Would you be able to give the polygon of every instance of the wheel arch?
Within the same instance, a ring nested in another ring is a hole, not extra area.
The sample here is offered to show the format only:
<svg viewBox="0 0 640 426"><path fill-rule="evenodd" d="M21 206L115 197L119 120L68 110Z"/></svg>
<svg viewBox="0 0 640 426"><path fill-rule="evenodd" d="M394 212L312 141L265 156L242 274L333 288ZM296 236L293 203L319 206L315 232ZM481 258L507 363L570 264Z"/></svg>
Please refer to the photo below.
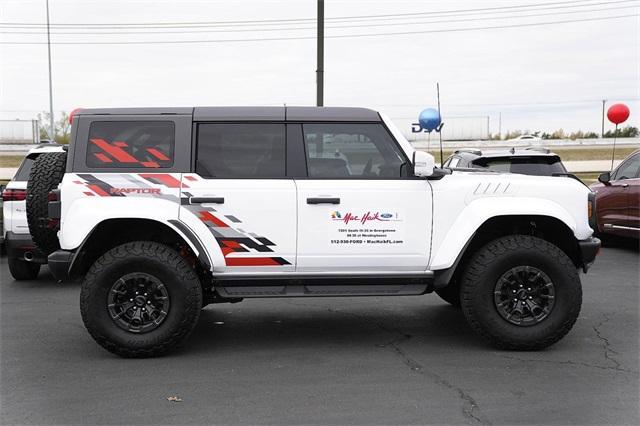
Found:
<svg viewBox="0 0 640 426"><path fill-rule="evenodd" d="M487 218L464 243L462 248L453 262L449 267L435 271L435 288L442 288L455 281L460 273L464 268L466 261L479 249L491 241L504 236L521 234L537 236L557 246L568 256L577 268L581 266L581 260L578 242L572 229L563 221L557 217L544 215L500 215Z"/></svg>
<svg viewBox="0 0 640 426"><path fill-rule="evenodd" d="M194 267L201 273L210 272L212 264L205 250L200 241L191 229L178 220L169 220L168 223L146 218L113 218L104 220L96 224L76 250L74 258L69 270L69 277L74 278L84 275L89 268L102 254L119 245L133 241L152 241L175 247L186 259L191 259Z"/></svg>

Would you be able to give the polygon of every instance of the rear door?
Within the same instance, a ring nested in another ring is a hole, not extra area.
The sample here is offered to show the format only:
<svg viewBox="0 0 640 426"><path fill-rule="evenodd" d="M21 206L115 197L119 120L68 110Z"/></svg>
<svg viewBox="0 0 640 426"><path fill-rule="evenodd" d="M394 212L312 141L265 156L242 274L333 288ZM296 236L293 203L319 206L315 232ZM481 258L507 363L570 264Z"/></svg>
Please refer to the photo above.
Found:
<svg viewBox="0 0 640 426"><path fill-rule="evenodd" d="M196 141L194 173L184 174L182 182L182 205L180 209L180 220L195 230L207 249L214 263L214 271L218 273L256 273L293 271L295 267L296 243L296 197L295 184L292 179L286 177L286 139L285 124L273 122L214 122L195 124Z"/></svg>
<svg viewBox="0 0 640 426"><path fill-rule="evenodd" d="M302 125L308 175L307 179L295 179L298 190L298 242L297 271L302 272L340 272L425 271L428 263L431 228L431 190L427 181L410 177L410 162L381 123L306 123Z"/></svg>

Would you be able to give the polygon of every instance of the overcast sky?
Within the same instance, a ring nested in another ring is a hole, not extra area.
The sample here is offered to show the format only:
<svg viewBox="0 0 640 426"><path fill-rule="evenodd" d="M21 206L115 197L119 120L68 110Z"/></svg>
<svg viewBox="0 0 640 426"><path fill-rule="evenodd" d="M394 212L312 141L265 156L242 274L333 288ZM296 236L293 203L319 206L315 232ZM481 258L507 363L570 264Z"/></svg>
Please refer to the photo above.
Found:
<svg viewBox="0 0 640 426"><path fill-rule="evenodd" d="M325 41L325 105L371 107L383 110L407 132L421 109L436 105L435 84L440 81L443 117L490 117L491 132L498 131L498 117L502 112L502 131L513 129L547 130L600 130L601 100L624 101L633 109L629 124L638 125L640 114L640 1L595 0L580 2L545 0L500 1L348 1L326 0L327 36L400 32L422 32L417 34L330 38ZM199 40L217 40L209 43L161 44L52 44L54 110L68 111L76 107L315 104L315 0L267 1L50 0L51 24L105 24L215 22L208 27L168 29L118 28L100 30L118 34L54 34L58 32L96 32L96 27L55 28L52 43L121 42ZM0 44L0 119L31 118L48 107L47 45ZM45 0L0 0L0 23L46 23ZM10 32L40 32L44 29L3 25L0 42L46 42L46 34L6 34ZM542 23L580 19L585 21L547 25L464 31L460 29ZM224 21L307 19L311 21L289 21L276 25ZM351 18L338 22L333 17L416 14L383 18ZM223 42L219 40L285 38L310 37L306 39ZM617 19L593 20L616 15ZM121 34L122 30L144 34ZM519 9L512 6L539 6ZM484 11L470 9L501 8Z"/></svg>

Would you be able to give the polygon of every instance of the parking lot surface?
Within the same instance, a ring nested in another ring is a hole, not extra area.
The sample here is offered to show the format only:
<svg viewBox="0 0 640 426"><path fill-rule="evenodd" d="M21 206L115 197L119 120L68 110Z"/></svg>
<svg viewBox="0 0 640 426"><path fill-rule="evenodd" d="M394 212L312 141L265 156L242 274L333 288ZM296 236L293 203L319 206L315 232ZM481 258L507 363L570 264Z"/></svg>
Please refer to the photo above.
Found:
<svg viewBox="0 0 640 426"><path fill-rule="evenodd" d="M4 258L0 259L0 396L1 424L183 424L187 423L252 424L640 424L638 356L639 254L633 246L604 248L592 270L583 279L584 300L581 316L568 337L542 352L504 352L488 346L468 328L461 312L432 295L417 297L280 299L246 300L242 303L211 305L204 309L197 329L182 349L162 358L137 360L118 358L99 347L84 329L78 309L79 285L75 283L56 284L45 268L36 282L13 282ZM182 401L168 401L173 395Z"/></svg>

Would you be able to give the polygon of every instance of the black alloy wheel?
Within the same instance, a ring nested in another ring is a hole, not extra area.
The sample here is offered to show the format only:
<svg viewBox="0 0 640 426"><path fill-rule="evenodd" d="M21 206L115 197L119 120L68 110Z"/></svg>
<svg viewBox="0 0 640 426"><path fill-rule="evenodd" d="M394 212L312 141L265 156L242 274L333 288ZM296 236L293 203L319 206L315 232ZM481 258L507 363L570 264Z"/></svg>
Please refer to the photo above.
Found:
<svg viewBox="0 0 640 426"><path fill-rule="evenodd" d="M168 313L170 305L169 295L166 288L159 279L147 273L137 272L124 275L113 284L108 294L107 307L112 320L121 328L127 331L135 333L145 333L157 328L164 320Z"/></svg>
<svg viewBox="0 0 640 426"><path fill-rule="evenodd" d="M539 323L549 316L554 306L555 287L548 275L534 266L518 266L508 270L497 281L494 293L494 301L498 312L506 321L519 326L530 326Z"/></svg>

